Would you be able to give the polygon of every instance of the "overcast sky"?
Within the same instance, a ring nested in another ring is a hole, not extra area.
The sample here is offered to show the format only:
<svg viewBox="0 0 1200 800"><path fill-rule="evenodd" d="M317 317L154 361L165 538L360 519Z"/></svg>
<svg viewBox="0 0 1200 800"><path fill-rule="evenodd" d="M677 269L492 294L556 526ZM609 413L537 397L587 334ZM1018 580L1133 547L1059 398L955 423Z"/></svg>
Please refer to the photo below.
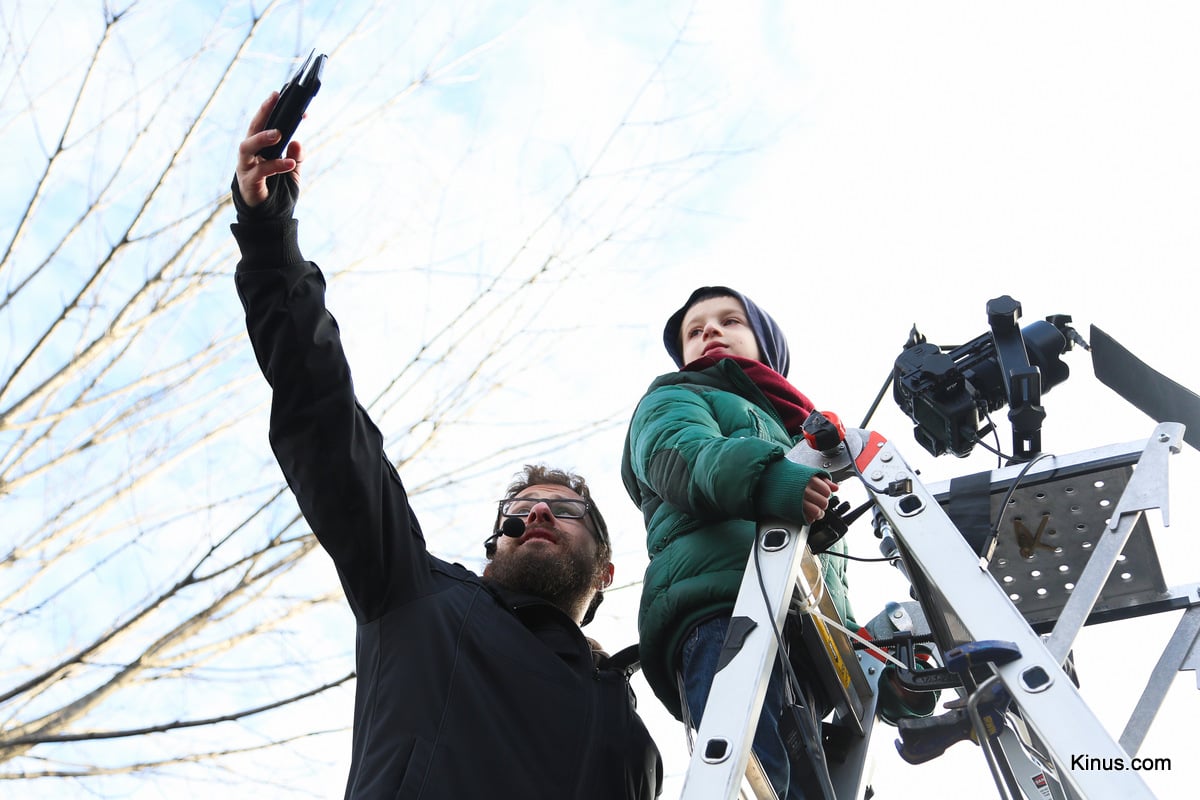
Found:
<svg viewBox="0 0 1200 800"><path fill-rule="evenodd" d="M745 291L778 319L792 343L792 381L819 405L858 425L914 324L935 344L957 344L987 331L986 302L1005 293L1022 302L1026 321L1069 313L1083 332L1094 322L1185 385L1200 386L1191 333L1191 274L1199 254L1200 120L1200 11L1182 3L1152 7L1110 3L1013 4L745 3L532 5L507 14L481 6L475 26L506 32L464 77L417 96L402 116L377 127L361 164L339 162L298 209L305 249L319 248L330 224L314 202L344 205L348 190L360 190L404 219L433 213L423 173L380 182L398 150L417 152L432 174L458 176L457 191L436 197L440 243L466 232L500 245L481 251L481 270L541 211L523 198L570 175L589 175L591 195L558 217L566 230L623 224L626 241L596 251L604 267L561 285L550 308L513 308L512 318L549 333L570 321L587 335L538 340L517 380L480 415L493 419L627 416L649 380L672 367L661 347L661 324L695 286L720 282ZM1175 620L1162 618L1083 632L1075 649L1083 692L1117 737ZM453 285L430 269L422 293L392 304L383 283L353 282L331 292L360 382L370 385L372 365L392 358L393 342L410 340L414 304L430 330ZM1094 381L1086 353L1071 352L1072 378L1046 395L1045 451L1067 453L1148 436L1154 424ZM894 754L892 730L880 726L875 740L875 789L881 800L927 791L990 792L991 780L980 750L965 742L925 768L908 767ZM564 456L594 482L618 536L617 582L636 581L645 562L640 519L617 480L623 423ZM1164 797L1179 796L1197 777L1185 728L1197 701L1193 675L1182 675L1141 753L1173 759L1171 771L1144 777ZM1152 514L1169 586L1197 581L1192 499L1196 454L1189 449L1172 463L1177 499L1170 531ZM682 171L698 172L651 217L621 215L618 199L638 163L665 163L683 151ZM887 400L872 422L932 481L992 467L995 459L979 451L967 461L928 457L911 437L911 423ZM856 613L864 620L908 589L887 565L853 565L850 582ZM328 66L326 86L307 123L312 165L345 93L355 55L347 50ZM640 703L667 758L667 798L677 795L686 763L683 732L643 686ZM637 588L613 594L593 632L612 649L635 638ZM849 534L852 553L877 555L870 529L861 524ZM321 263L335 273L343 253L335 247ZM454 555L479 557L469 536ZM721 152L708 169L695 153ZM445 511L430 498L425 519ZM611 119L627 120L611 140Z"/></svg>
<svg viewBox="0 0 1200 800"><path fill-rule="evenodd" d="M1198 231L1200 56L1195 47L1200 10L1185 4L1072 3L991 5L954 3L778 4L719 14L707 3L696 25L728 59L733 81L780 125L771 141L726 188L725 218L714 223L715 240L662 269L665 298L650 305L646 337L653 342L664 318L696 284L727 283L747 292L781 321L794 349L792 381L823 406L858 424L914 322L936 344L957 344L987 331L986 300L1007 293L1022 302L1027 322L1055 313L1072 314L1083 333L1094 322L1159 369L1193 388L1200 385L1193 329ZM1175 620L1175 614L1084 631L1075 652L1084 694L1117 737ZM1154 424L1094 381L1086 352L1066 354L1073 378L1047 395L1043 445L1046 452L1065 453L1148 436ZM926 768L909 768L893 753L891 729L877 729L876 797L989 793L990 779L979 749L963 743ZM1187 722L1197 701L1195 673L1183 673L1141 754L1172 759L1172 771L1144 777L1161 797L1183 797L1196 776ZM1169 586L1197 581L1194 495L1197 453L1188 448L1172 460L1172 527L1164 531L1157 512L1150 514ZM910 426L887 400L872 426L892 439L912 463L938 479L991 467L990 456L932 459L911 439ZM883 566L851 566L855 611L864 619L904 591ZM867 530L851 530L851 551L873 556L874 541Z"/></svg>
<svg viewBox="0 0 1200 800"><path fill-rule="evenodd" d="M497 3L465 0L391 11L330 59L323 87L298 135L309 148L299 216L302 248L331 275L330 302L343 330L361 397L379 392L396 360L434 331L457 299L486 282L515 253L552 252L560 265L582 264L584 272L550 274L555 290L542 304L505 308L505 330L538 330L508 368L512 379L474 417L502 437L562 419L611 419L605 432L554 457L588 476L616 538L617 585L637 582L645 563L641 518L624 493L618 474L624 424L646 384L673 366L661 346L661 324L697 285L728 284L752 297L779 321L791 343L793 384L851 425L859 424L914 324L935 344L958 344L987 331L986 302L1005 293L1022 302L1026 321L1069 313L1082 333L1096 323L1162 372L1200 389L1194 334L1194 269L1200 257L1200 7L1190 3L718 2ZM1075 647L1081 691L1118 737L1177 615L1086 629ZM237 140L257 103L284 78L292 55L316 47L365 3L283 3L262 37L280 43L277 58L257 48L260 84L227 88L248 100L209 136L208 188L227 186ZM1073 376L1045 396L1044 451L1061 454L1147 437L1154 423L1095 381L1085 351L1065 354ZM892 747L893 731L880 725L874 742L876 798L990 795L991 780L979 748L963 743L922 769L905 766ZM511 474L490 469L415 504L440 553L478 567L493 500ZM1141 755L1171 759L1171 770L1143 776L1161 798L1189 797L1200 774L1193 757L1196 674L1180 674ZM1197 452L1187 447L1172 460L1171 528L1149 514L1168 586L1200 581L1196 530ZM992 467L993 456L933 459L912 439L911 424L887 397L872 422L930 482ZM444 45L487 47L367 125L349 127L371 98L397 91ZM639 682L640 707L668 761L667 798L677 797L686 763L683 731ZM908 592L896 571L885 564L851 568L852 602L861 621ZM613 651L636 640L637 587L612 592L591 632ZM410 487L493 445L470 439L470 428L458 446L415 464L404 477ZM172 4L174 19L207 31L214 15L206 0ZM340 794L350 754L343 738L340 760L330 759L327 796ZM869 527L862 522L849 533L851 553L878 555ZM232 329L242 322L231 285L213 324ZM394 245L376 253L367 241L383 226ZM583 184L559 205L546 203L583 176ZM89 3L67 3L79 20L96 9ZM352 129L352 158L333 147ZM166 24L142 5L147 30ZM347 614L342 644L349 653L354 634ZM361 272L342 282L336 276L353 262ZM407 403L442 387L421 385ZM456 366L474 367L469 349Z"/></svg>

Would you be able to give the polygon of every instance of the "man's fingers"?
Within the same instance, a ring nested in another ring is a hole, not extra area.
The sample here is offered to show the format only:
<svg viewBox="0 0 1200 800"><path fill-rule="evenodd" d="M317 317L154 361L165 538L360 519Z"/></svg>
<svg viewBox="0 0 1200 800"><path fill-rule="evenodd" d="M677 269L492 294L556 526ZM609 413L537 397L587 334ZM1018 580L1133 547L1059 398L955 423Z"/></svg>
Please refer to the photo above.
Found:
<svg viewBox="0 0 1200 800"><path fill-rule="evenodd" d="M280 173L295 172L298 166L297 162L290 158L284 158L272 160L264 160L256 157L252 159L258 162L246 168L237 170L237 180L242 197L249 206L256 206L268 199L269 191L266 180L271 176Z"/></svg>
<svg viewBox="0 0 1200 800"><path fill-rule="evenodd" d="M266 121L279 96L279 92L272 92L268 97L261 105L251 120L247 133L248 138L262 131Z"/></svg>
<svg viewBox="0 0 1200 800"><path fill-rule="evenodd" d="M255 167L262 161L257 154L261 149L278 141L280 135L278 131L272 130L266 130L251 135L242 142L239 147L239 167L245 170L249 170Z"/></svg>
<svg viewBox="0 0 1200 800"><path fill-rule="evenodd" d="M265 201L269 194L266 181L272 175L297 171L300 163L301 149L298 142L289 143L285 158L265 159L257 154L264 148L278 142L281 134L278 130L263 128L278 97L278 92L272 92L255 113L248 128L247 137L239 144L236 171L239 190L244 201L252 207ZM298 180L298 174L292 177Z"/></svg>

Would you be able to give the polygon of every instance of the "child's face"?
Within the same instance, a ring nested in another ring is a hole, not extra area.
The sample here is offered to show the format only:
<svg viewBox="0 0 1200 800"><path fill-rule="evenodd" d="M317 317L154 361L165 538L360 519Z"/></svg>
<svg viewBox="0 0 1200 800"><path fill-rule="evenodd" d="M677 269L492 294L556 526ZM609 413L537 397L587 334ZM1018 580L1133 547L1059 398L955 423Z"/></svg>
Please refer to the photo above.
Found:
<svg viewBox="0 0 1200 800"><path fill-rule="evenodd" d="M722 296L700 301L686 311L681 329L683 361L687 364L705 355L716 357L735 356L761 361L759 348L745 310L740 301L734 297Z"/></svg>

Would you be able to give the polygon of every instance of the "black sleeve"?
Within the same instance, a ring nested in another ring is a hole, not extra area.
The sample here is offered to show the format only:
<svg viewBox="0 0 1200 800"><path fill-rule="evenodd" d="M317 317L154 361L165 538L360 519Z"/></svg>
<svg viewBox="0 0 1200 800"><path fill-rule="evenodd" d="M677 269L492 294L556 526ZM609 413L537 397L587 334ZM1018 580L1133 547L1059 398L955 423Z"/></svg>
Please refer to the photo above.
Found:
<svg viewBox="0 0 1200 800"><path fill-rule="evenodd" d="M389 609L423 592L429 577L423 536L395 468L386 457L380 432L357 401L336 321L325 308L325 280L316 265L303 259L298 248L296 220L275 218L258 221L243 221L231 226L242 253L234 279L246 316L247 330L259 365L273 391L269 435L271 446L302 512L320 542L334 560L353 612L360 623L375 619Z"/></svg>

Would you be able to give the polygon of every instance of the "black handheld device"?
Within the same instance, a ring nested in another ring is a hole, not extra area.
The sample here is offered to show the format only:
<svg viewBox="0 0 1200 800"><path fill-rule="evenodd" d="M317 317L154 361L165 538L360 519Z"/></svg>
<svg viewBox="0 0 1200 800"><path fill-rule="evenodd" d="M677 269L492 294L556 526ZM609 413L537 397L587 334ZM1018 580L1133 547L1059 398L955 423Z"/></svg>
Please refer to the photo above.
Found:
<svg viewBox="0 0 1200 800"><path fill-rule="evenodd" d="M320 89L323 70L327 59L326 54L316 55L314 49L303 64L285 83L263 129L279 129L281 136L278 142L260 150L257 155L267 159L275 159L280 158L299 124L310 102Z"/></svg>

